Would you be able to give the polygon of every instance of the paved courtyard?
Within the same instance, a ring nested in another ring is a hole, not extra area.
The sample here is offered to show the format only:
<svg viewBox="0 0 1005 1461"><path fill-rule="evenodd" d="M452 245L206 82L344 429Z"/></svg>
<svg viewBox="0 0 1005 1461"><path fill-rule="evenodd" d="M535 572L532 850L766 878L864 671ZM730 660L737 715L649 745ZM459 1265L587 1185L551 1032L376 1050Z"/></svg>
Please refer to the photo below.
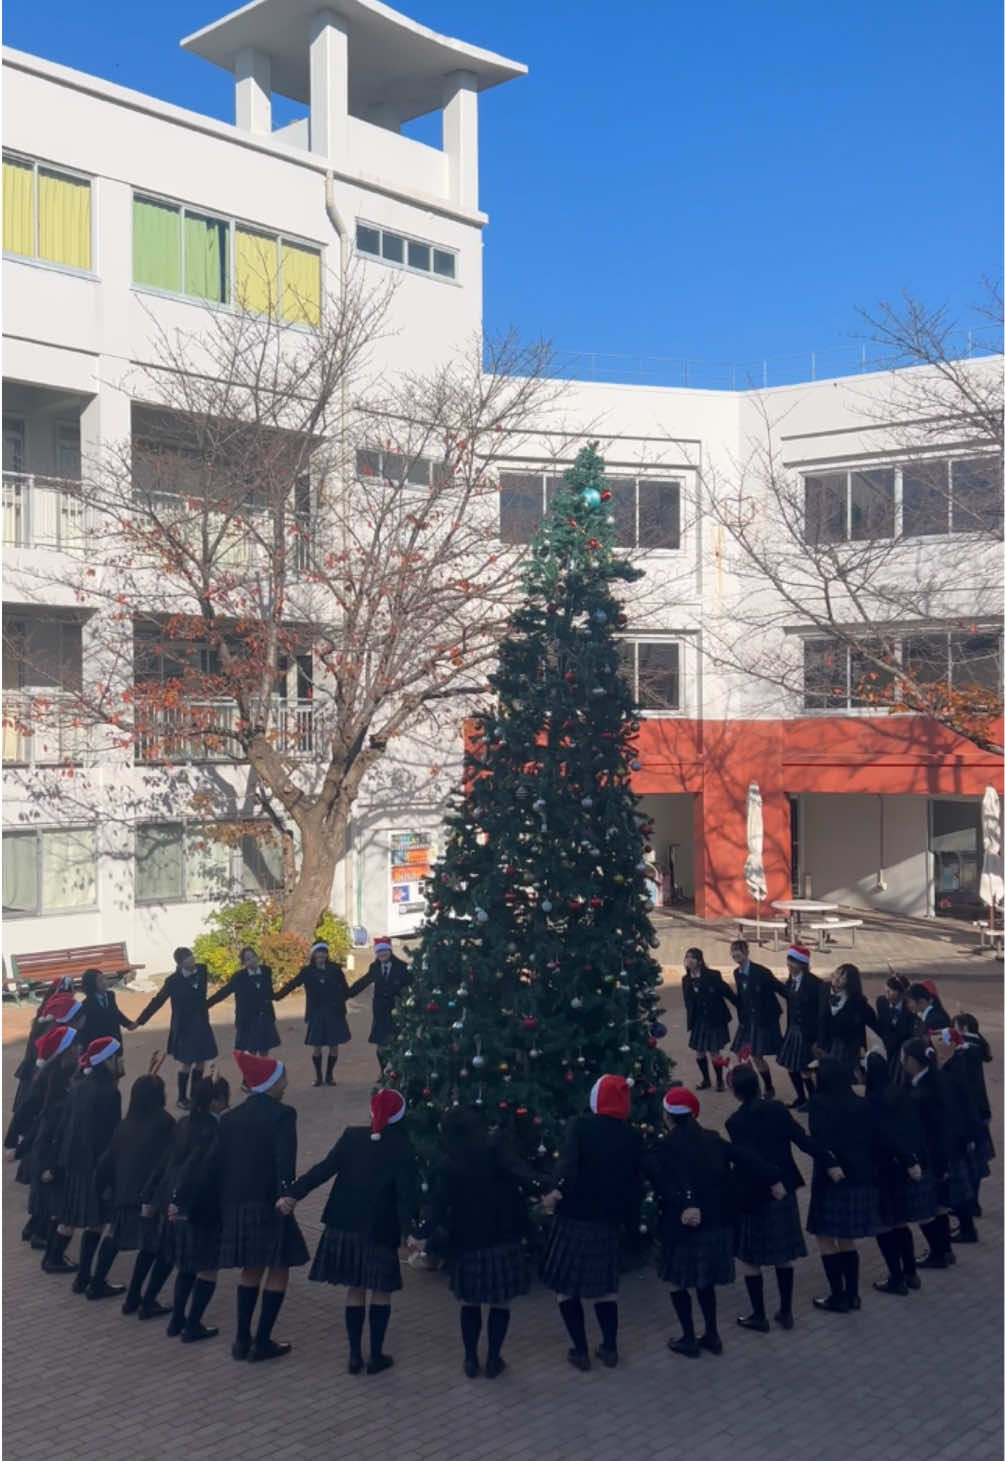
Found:
<svg viewBox="0 0 1005 1461"><path fill-rule="evenodd" d="M40 1275L37 1256L19 1242L24 1196L4 1165L3 1274L4 1441L9 1461L62 1461L88 1451L108 1461L154 1461L159 1458L265 1461L287 1458L501 1461L648 1461L675 1454L692 1461L748 1461L787 1456L842 1461L865 1452L884 1461L1001 1457L1002 1209L999 1166L984 1190L980 1246L962 1249L954 1270L925 1276L923 1292L896 1300L872 1294L871 1283L883 1270L875 1244L863 1242L863 1307L851 1316L813 1312L809 1299L825 1289L818 1260L812 1256L796 1268L796 1329L762 1336L738 1331L733 1318L745 1310L743 1282L718 1292L725 1355L690 1362L668 1354L664 1342L674 1326L667 1291L650 1270L627 1277L622 1290L622 1366L579 1375L565 1364L566 1340L550 1295L539 1289L515 1305L504 1376L493 1382L463 1378L455 1307L441 1275L408 1270L393 1312L387 1346L396 1366L382 1377L348 1377L340 1292L308 1283L303 1270L294 1274L276 1333L294 1344L292 1356L266 1368L237 1365L229 1357L235 1276L224 1274L207 1318L223 1330L218 1340L190 1348L165 1338L162 1325L123 1318L114 1302L95 1305L71 1295L67 1280ZM1002 963L975 952L975 935L941 927L871 919L854 953L831 951L814 961L821 973L852 956L867 975L867 993L878 994L888 959L905 972L937 977L946 1007L976 1011L996 1055L989 1073L997 1146L1002 1149ZM321 1156L345 1125L363 1120L376 1059L366 1041L369 1013L366 995L349 1008L353 1034L334 1090L312 1090L300 1006L282 1003L280 1028L299 1120L301 1166ZM684 1079L694 1076L683 1035L678 966L684 946L700 944L710 965L728 968L729 928L660 917L661 957L667 969L667 1047ZM4 1119L31 1012L4 1006ZM126 1089L167 1035L163 1014L128 1041ZM308 1241L315 1240L325 1193L322 1188L298 1209ZM721 1125L732 1098L712 1095L703 1104L702 1120ZM229 1006L214 1011L221 1050L229 1049ZM135 1015L149 996L124 992L120 1004ZM765 952L764 961L781 971L785 954ZM125 1278L130 1259L124 1255L111 1276ZM232 1061L221 1067L237 1087Z"/></svg>

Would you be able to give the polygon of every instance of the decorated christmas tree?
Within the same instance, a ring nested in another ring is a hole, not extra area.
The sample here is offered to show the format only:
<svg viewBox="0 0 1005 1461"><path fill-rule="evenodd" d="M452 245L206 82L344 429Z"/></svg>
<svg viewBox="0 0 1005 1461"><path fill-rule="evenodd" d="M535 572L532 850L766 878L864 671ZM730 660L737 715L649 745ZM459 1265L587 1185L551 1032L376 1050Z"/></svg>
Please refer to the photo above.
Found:
<svg viewBox="0 0 1005 1461"><path fill-rule="evenodd" d="M477 1106L510 1131L523 1155L545 1169L557 1153L566 1120L587 1109L591 1086L605 1071L633 1077L633 1120L655 1131L670 1064L659 1047L659 974L646 880L647 824L630 785L636 731L631 692L620 672L616 632L628 622L616 592L641 574L612 548L613 521L600 458L593 444L581 451L531 545L522 604L513 615L491 681L495 704L477 717L469 740L462 789L450 805L445 855L433 872L427 921L413 962L414 982L402 1009L384 1080L401 1088L408 1101L414 1142L424 1169L436 1158L438 1122L452 1104Z"/></svg>

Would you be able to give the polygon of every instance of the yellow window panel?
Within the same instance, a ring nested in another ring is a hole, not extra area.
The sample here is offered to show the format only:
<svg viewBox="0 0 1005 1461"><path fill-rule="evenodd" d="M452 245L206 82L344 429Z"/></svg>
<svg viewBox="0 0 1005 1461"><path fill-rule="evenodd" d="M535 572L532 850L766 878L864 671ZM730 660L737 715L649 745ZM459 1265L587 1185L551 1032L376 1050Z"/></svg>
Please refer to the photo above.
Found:
<svg viewBox="0 0 1005 1461"><path fill-rule="evenodd" d="M287 322L316 326L320 323L321 303L321 266L320 255L315 251L284 242L281 250L282 268L282 301L281 318Z"/></svg>
<svg viewBox="0 0 1005 1461"><path fill-rule="evenodd" d="M3 251L31 258L35 253L34 235L34 171L31 165L3 159Z"/></svg>
<svg viewBox="0 0 1005 1461"><path fill-rule="evenodd" d="M236 302L243 310L260 315L276 314L278 310L278 238L238 227L235 231L235 250Z"/></svg>
<svg viewBox="0 0 1005 1461"><path fill-rule="evenodd" d="M89 182L55 174L40 167L38 171L38 205L39 209L38 258L84 271L91 269L91 188Z"/></svg>

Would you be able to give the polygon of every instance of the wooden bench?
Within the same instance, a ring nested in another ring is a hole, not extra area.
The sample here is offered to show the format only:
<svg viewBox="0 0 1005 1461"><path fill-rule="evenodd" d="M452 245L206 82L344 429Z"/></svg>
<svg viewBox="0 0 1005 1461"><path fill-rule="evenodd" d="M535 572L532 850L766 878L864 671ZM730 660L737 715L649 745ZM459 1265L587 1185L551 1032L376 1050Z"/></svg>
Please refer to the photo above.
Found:
<svg viewBox="0 0 1005 1461"><path fill-rule="evenodd" d="M91 968L99 969L108 980L117 980L146 966L130 962L125 942L119 942L9 956L9 973L4 976L4 993L10 993L19 1003L23 994L32 992L57 978L71 977L77 985L84 971Z"/></svg>
<svg viewBox="0 0 1005 1461"><path fill-rule="evenodd" d="M810 932L816 935L817 948L822 949L826 946L837 946L837 940L831 936L838 932L848 932L850 936L850 942L848 946L855 947L856 930L864 925L862 919L845 919L833 918L825 921L809 924Z"/></svg>
<svg viewBox="0 0 1005 1461"><path fill-rule="evenodd" d="M769 920L744 917L737 920L740 938L746 938L752 931L758 944L762 943L762 935L771 934L773 951L778 951L780 936L787 936L787 923L783 920Z"/></svg>

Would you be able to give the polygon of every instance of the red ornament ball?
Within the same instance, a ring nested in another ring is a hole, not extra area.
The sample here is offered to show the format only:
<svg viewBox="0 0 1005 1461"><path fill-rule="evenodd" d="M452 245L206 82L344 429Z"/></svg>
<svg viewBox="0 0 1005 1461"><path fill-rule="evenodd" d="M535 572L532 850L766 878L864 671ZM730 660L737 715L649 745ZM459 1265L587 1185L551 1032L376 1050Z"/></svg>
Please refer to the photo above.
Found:
<svg viewBox="0 0 1005 1461"><path fill-rule="evenodd" d="M603 907L604 901L601 897L595 896L590 898L589 902L589 906L594 909L598 909Z"/></svg>
<svg viewBox="0 0 1005 1461"><path fill-rule="evenodd" d="M515 1114L519 1117L526 1117L528 1114L528 1109L524 1106L520 1106L516 1108L516 1112Z"/></svg>
<svg viewBox="0 0 1005 1461"><path fill-rule="evenodd" d="M601 493L601 500L605 502L610 500L612 495L611 491L605 488Z"/></svg>
<svg viewBox="0 0 1005 1461"><path fill-rule="evenodd" d="M657 1047L658 1042L656 1038L652 1036L648 1036L646 1042L647 1046L652 1049Z"/></svg>
<svg viewBox="0 0 1005 1461"><path fill-rule="evenodd" d="M576 679L576 673L570 670L565 673L563 678L568 683L575 683Z"/></svg>
<svg viewBox="0 0 1005 1461"><path fill-rule="evenodd" d="M439 1006L436 1001L431 1001L427 1004L426 1009L427 1013L434 1014L438 1012Z"/></svg>
<svg viewBox="0 0 1005 1461"><path fill-rule="evenodd" d="M567 1083L572 1083L575 1078L575 1073L570 1069L566 1074L565 1078Z"/></svg>
<svg viewBox="0 0 1005 1461"><path fill-rule="evenodd" d="M588 545L590 549L595 550L600 547L598 540L592 538L588 541Z"/></svg>
<svg viewBox="0 0 1005 1461"><path fill-rule="evenodd" d="M532 1016L528 1016L523 1019L523 1027L529 1030L533 1030L536 1026L536 1018Z"/></svg>
<svg viewBox="0 0 1005 1461"><path fill-rule="evenodd" d="M427 1099L431 1097L433 1093L431 1088L428 1087L423 1089L422 1093L423 1097Z"/></svg>
<svg viewBox="0 0 1005 1461"><path fill-rule="evenodd" d="M498 1104L498 1108L504 1111L508 1109L508 1103L505 1101L500 1101Z"/></svg>

